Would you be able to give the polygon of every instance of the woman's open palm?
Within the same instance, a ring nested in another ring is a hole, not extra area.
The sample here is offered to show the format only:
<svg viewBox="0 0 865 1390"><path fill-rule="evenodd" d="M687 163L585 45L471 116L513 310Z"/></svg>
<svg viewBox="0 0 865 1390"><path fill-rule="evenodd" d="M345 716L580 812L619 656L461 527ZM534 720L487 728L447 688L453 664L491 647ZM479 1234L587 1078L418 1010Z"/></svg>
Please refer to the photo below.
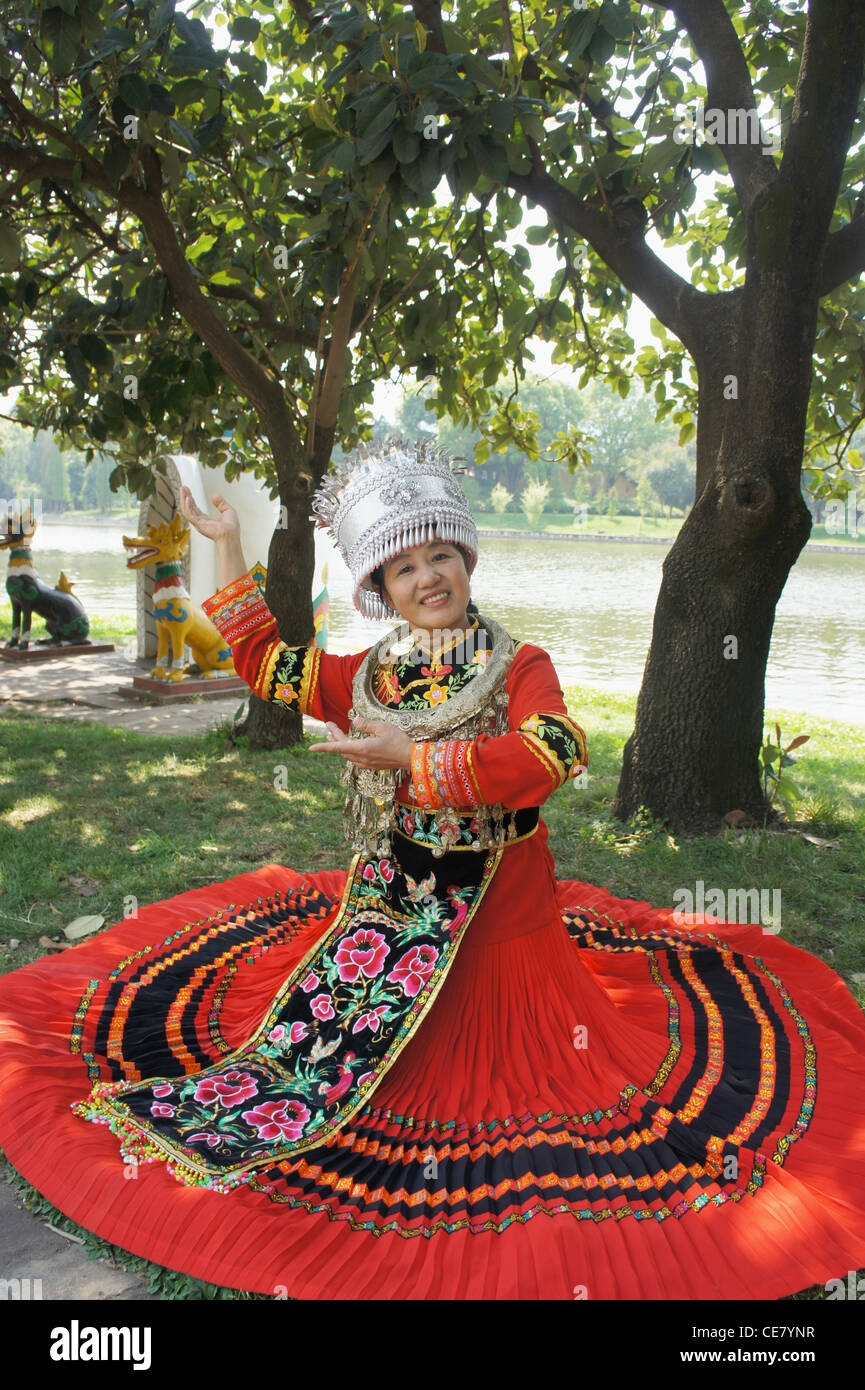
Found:
<svg viewBox="0 0 865 1390"><path fill-rule="evenodd" d="M199 508L187 486L182 484L180 491L179 507L183 516L201 534L217 543L222 541L240 537L240 528L239 519L236 512L219 493L212 494L212 500L220 514L219 519L211 518Z"/></svg>

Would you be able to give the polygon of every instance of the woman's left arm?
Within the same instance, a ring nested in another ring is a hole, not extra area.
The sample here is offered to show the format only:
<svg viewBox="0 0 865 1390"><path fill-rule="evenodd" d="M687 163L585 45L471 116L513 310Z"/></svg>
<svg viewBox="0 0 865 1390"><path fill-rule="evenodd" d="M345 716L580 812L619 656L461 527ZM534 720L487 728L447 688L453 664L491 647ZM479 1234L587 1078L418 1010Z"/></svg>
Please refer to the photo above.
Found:
<svg viewBox="0 0 865 1390"><path fill-rule="evenodd" d="M475 739L414 743L411 761L411 782L415 800L423 809L436 810L448 806L457 811L468 811L479 805L499 802L512 809L541 805L554 790L586 769L588 762L586 738L583 729L570 718L552 662L544 650L524 643L515 654L508 676L508 712L510 732L499 736L480 735Z"/></svg>

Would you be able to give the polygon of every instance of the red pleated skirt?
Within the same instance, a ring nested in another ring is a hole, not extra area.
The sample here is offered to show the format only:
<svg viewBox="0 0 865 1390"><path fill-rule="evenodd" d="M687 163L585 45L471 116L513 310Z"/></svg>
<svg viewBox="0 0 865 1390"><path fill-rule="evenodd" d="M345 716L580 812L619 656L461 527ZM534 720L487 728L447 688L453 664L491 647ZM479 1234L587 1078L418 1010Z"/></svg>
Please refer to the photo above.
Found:
<svg viewBox="0 0 865 1390"><path fill-rule="evenodd" d="M865 1018L841 979L826 964L756 926L711 925L726 954L699 963L670 910L612 896L602 888L571 880L557 884L559 913L532 914L531 842L507 852L508 867L476 917L431 1011L348 1130L305 1156L271 1194L243 1185L226 1194L180 1184L160 1161L135 1168L122 1160L115 1134L72 1113L96 1080L113 1075L87 1048L87 1002L112 973L147 956L191 923L235 921L246 907L316 898L320 909L264 949L241 951L210 971L209 1014L218 995L220 1047L237 1049L253 1033L283 980L332 920L346 877L341 871L304 875L277 864L156 903L91 940L0 978L0 1145L13 1165L61 1211L101 1237L147 1259L219 1285L301 1299L752 1299L784 1296L865 1265ZM737 1108L737 1076L724 1072L733 1126L748 1114L747 1163L736 1183L718 1169L732 1137L721 1132L693 1152L688 1148L717 1080L720 1055L734 1056L737 1029L764 1071L740 1083L754 1095ZM423 1164L433 1150L456 1180L438 1178ZM652 1153L642 1180L633 1156Z"/></svg>

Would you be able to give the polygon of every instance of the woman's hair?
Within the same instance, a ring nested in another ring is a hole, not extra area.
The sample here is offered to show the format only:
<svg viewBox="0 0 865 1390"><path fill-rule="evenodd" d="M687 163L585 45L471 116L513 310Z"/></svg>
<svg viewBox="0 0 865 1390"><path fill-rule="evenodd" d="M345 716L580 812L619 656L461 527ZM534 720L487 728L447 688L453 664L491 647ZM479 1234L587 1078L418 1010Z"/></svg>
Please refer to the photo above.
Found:
<svg viewBox="0 0 865 1390"><path fill-rule="evenodd" d="M383 598L384 573L386 565L382 564L370 573L370 579L377 589L379 593ZM443 542L443 544L453 544L460 554L467 574L470 574L468 553L465 548L454 542ZM466 610L467 614L477 614L478 610L473 600L470 597Z"/></svg>

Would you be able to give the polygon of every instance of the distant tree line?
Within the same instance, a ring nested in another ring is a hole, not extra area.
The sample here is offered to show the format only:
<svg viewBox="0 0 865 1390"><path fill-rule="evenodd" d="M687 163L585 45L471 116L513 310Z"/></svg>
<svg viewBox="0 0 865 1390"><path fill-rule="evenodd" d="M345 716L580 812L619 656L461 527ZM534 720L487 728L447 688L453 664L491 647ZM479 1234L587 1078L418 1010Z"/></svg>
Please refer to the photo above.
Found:
<svg viewBox="0 0 865 1390"><path fill-rule="evenodd" d="M84 453L72 449L60 450L51 431L29 431L11 420L0 419L0 499L39 499L43 513L61 513L74 510L90 510L102 513L137 511L138 501L125 487L116 492L110 489L109 476L116 463L112 459L97 452L88 463Z"/></svg>

